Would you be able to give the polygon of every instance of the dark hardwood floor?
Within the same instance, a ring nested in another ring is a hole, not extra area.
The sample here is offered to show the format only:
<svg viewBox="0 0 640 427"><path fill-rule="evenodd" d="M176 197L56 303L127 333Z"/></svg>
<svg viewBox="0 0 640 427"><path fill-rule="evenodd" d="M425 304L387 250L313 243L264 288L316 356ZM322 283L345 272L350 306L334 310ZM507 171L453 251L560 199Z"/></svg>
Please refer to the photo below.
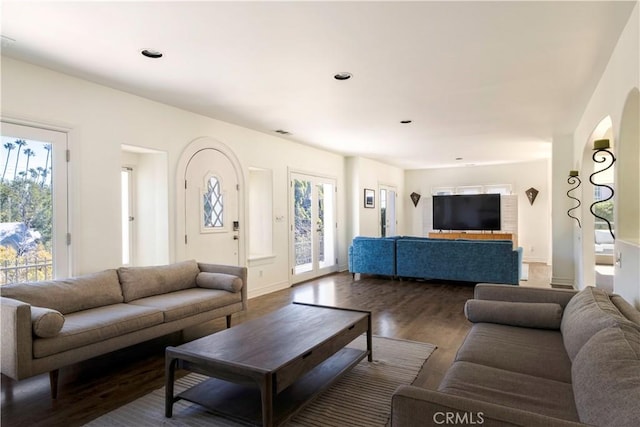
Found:
<svg viewBox="0 0 640 427"><path fill-rule="evenodd" d="M432 343L438 347L420 372L415 384L429 388L436 388L470 327L463 313L464 302L473 296L473 284L420 281L402 281L366 276L354 281L349 273L338 273L298 285L288 289L249 300L249 311L233 316L233 324L257 317L295 301L365 309L373 312L373 334L381 336ZM65 368L60 370L59 398L53 401L50 397L48 374L16 382L6 377L2 376L2 426L78 426L163 386L164 382L164 346L181 344L183 337L179 334L174 334ZM220 318L203 328L185 333L185 339L223 329L226 321Z"/></svg>

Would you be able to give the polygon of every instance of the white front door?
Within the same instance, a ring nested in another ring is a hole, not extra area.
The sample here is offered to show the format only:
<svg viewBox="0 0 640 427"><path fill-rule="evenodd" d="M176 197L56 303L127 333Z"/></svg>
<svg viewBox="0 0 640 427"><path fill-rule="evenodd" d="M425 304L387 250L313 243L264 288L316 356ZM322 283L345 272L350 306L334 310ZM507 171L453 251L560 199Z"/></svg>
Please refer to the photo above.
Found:
<svg viewBox="0 0 640 427"><path fill-rule="evenodd" d="M204 262L229 265L240 265L239 252L239 235L240 231L239 216L239 191L238 178L233 164L227 156L219 150L211 148L206 148L198 151L189 159L185 174L185 237L186 258Z"/></svg>
<svg viewBox="0 0 640 427"><path fill-rule="evenodd" d="M291 178L291 206L293 222L291 226L291 247L293 264L291 268L292 282L295 283L332 272L337 270L336 245L337 241L336 234L337 227L336 216L336 187L335 180L328 178L292 173Z"/></svg>

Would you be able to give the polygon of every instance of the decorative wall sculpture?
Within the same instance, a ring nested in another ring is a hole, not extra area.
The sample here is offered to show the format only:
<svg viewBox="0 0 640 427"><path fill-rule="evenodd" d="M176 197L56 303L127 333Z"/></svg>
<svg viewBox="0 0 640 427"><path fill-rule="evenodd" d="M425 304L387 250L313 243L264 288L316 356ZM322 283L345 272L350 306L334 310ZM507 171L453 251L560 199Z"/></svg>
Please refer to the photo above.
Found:
<svg viewBox="0 0 640 427"><path fill-rule="evenodd" d="M579 219L575 216L571 214L572 211L577 209L582 205L579 199L571 195L570 192L577 189L580 186L581 182L580 178L578 176L578 171L572 170L569 174L567 181L570 185L576 185L567 191L567 196L577 202L578 204L568 210L567 213L569 217L574 219L577 221L579 228L581 228L581 224Z"/></svg>

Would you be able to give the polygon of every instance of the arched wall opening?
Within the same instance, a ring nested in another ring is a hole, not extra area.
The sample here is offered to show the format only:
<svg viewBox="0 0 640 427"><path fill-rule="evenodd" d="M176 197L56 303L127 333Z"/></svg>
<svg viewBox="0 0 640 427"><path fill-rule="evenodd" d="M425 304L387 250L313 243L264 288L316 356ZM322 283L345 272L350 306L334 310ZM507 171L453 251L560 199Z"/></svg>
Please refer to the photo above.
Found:
<svg viewBox="0 0 640 427"><path fill-rule="evenodd" d="M614 139L612 120L610 116L605 116L594 129L584 146L580 172L582 181L581 202L581 216L582 220L581 237L582 244L581 249L581 264L577 275L582 276L580 282L585 286L598 286L613 290L613 240L605 238L607 233L599 231L596 239L596 219L591 212L591 206L594 201L595 187L590 181L590 176L596 171L603 169L603 165L595 162L593 158L594 152L594 141L601 139L606 139L610 140L611 151L615 152L616 146ZM614 187L614 173L610 172L600 176L595 177L597 183L605 183Z"/></svg>
<svg viewBox="0 0 640 427"><path fill-rule="evenodd" d="M640 112L640 91L635 87L627 98L623 111L619 132L617 177L625 176L624 180L617 179L618 183L616 209L617 238L631 243L640 244L640 126L639 122Z"/></svg>
<svg viewBox="0 0 640 427"><path fill-rule="evenodd" d="M615 261L615 281L614 292L619 294L632 304L640 309L640 283L638 279L640 275L640 126L639 122L640 114L640 92L636 86L628 93L621 116L617 152L618 156L616 202L616 228Z"/></svg>

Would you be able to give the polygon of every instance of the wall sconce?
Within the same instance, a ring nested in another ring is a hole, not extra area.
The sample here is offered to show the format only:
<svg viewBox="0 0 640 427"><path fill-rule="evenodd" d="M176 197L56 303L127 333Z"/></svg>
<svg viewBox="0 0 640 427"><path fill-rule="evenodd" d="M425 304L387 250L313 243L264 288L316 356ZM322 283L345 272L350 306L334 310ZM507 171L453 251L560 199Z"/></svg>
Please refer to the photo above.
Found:
<svg viewBox="0 0 640 427"><path fill-rule="evenodd" d="M571 195L570 192L577 189L581 183L580 177L579 179L577 170L572 170L569 172L569 176L567 180L568 184L573 185L575 184L575 186L569 189L566 194L569 198L575 200L578 204L571 208L567 212L568 216L576 220L578 224L579 228L581 228L581 224L579 219L575 216L570 213L582 205L579 199Z"/></svg>
<svg viewBox="0 0 640 427"><path fill-rule="evenodd" d="M598 184L594 182L593 177L597 174L603 172L612 167L616 160L614 154L609 150L610 146L610 141L607 139L594 140L594 151L592 158L595 163L606 163L610 161L609 165L598 171L596 171L590 175L590 182L595 186L608 188L610 191L610 195L605 199L596 201L590 205L590 210L594 217L598 218L606 222L611 236L615 239L614 233L612 229L610 221L596 214L593 207L597 204L605 202L613 198L614 194L614 190L611 186L604 184ZM608 156L605 156L604 153L608 153ZM599 153L602 156L598 157Z"/></svg>

